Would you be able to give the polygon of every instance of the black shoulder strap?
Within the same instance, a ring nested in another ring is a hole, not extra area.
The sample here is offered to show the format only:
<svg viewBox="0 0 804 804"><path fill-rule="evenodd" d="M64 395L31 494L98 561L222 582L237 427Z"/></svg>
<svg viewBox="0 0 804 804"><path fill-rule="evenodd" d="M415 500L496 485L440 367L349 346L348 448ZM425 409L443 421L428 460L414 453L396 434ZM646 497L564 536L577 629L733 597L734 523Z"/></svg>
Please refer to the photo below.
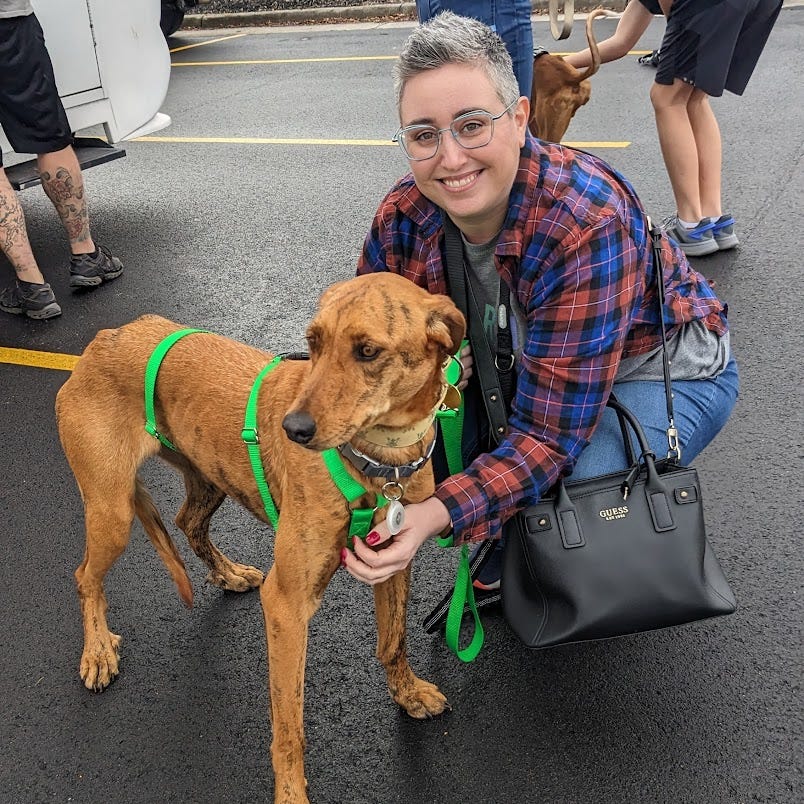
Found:
<svg viewBox="0 0 804 804"><path fill-rule="evenodd" d="M451 297L466 318L474 364L478 377L488 418L490 423L492 436L498 442L507 430L508 413L506 400L495 365L495 359L484 333L481 315L471 285L467 283L460 232L447 214L442 210L445 235L446 272L449 283Z"/></svg>

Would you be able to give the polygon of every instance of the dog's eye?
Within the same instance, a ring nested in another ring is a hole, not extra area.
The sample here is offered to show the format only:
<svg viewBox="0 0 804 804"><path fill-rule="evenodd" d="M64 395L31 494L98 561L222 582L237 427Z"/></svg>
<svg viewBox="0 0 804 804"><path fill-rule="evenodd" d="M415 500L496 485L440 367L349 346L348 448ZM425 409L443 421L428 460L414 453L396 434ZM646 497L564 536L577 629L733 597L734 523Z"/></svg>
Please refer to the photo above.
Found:
<svg viewBox="0 0 804 804"><path fill-rule="evenodd" d="M355 348L355 353L358 360L367 361L375 359L380 352L380 348L368 343L361 344L358 344Z"/></svg>

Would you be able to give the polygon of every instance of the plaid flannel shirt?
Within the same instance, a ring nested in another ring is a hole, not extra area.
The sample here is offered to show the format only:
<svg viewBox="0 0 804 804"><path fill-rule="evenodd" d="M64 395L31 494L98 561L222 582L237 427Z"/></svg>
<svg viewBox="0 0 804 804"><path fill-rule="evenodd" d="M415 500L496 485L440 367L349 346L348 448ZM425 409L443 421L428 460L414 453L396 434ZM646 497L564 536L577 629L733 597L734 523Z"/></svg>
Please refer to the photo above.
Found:
<svg viewBox="0 0 804 804"><path fill-rule="evenodd" d="M502 523L518 510L536 502L563 473L567 475L592 436L608 399L621 357L645 353L661 344L651 244L643 209L631 185L607 164L592 155L536 140L528 135L510 197L508 213L495 249L495 267L517 297L527 321L522 358L517 367L517 385L505 437L493 451L481 455L464 471L439 484L435 493L450 511L456 543L499 536ZM442 211L420 193L410 174L396 184L381 203L359 259L358 274L388 270L403 275L433 293L449 294L444 273ZM693 270L680 250L664 237L662 242L666 296L665 321L669 331L698 318L719 335L726 333L725 309L703 276Z"/></svg>

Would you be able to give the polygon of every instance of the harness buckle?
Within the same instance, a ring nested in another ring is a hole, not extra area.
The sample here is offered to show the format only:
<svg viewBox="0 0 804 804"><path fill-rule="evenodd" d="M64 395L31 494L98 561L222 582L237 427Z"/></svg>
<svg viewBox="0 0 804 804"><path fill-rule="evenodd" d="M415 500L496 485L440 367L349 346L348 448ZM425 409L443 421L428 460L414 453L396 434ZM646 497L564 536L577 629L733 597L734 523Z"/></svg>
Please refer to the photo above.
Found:
<svg viewBox="0 0 804 804"><path fill-rule="evenodd" d="M260 440L257 428L244 428L241 432L241 439L248 445L255 445L260 443Z"/></svg>
<svg viewBox="0 0 804 804"><path fill-rule="evenodd" d="M156 428L155 424L146 420L144 428L147 433L158 440L160 440L160 435Z"/></svg>

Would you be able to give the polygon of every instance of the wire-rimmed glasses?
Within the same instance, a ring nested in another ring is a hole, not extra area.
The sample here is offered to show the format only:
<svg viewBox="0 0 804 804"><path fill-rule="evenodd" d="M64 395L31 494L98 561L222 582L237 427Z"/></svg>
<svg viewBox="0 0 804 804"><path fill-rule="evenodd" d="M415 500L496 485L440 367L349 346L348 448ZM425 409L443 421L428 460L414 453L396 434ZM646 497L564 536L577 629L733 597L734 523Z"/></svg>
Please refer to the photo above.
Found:
<svg viewBox="0 0 804 804"><path fill-rule="evenodd" d="M460 146L465 149L473 149L485 146L491 141L494 131L494 123L510 111L519 99L515 99L502 111L496 115L484 110L475 110L457 116L448 127L439 129L431 125L417 124L401 128L397 131L392 140L400 145L407 158L412 161L423 161L434 157L438 151L443 133L449 131Z"/></svg>

